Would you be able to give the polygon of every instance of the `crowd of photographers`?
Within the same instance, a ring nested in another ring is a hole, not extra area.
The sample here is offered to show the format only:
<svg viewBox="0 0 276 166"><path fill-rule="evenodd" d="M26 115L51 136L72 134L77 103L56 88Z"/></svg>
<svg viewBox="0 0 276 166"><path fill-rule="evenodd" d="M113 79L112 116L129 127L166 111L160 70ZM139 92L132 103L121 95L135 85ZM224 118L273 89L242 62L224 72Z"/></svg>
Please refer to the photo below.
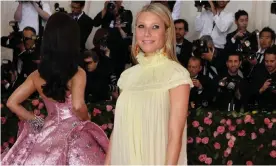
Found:
<svg viewBox="0 0 276 166"><path fill-rule="evenodd" d="M195 29L200 33L200 39L191 42L184 38L190 29L187 21L178 18L180 10L180 1L154 1L150 3L161 3L167 6L174 17L177 43L176 48L176 53L179 61L190 73L194 86L191 90L190 99L190 108L204 107L226 111L252 110L257 109L268 112L276 109L276 57L275 32L267 26L260 31L249 32L247 28L249 17L246 11L240 10L234 14L224 9L230 1L194 1L199 14L195 19ZM83 11L86 1L71 1L71 13L67 13L79 24L81 37L80 48L82 55L79 59L79 65L87 71L86 101L94 102L103 101L118 97L117 80L125 69L131 65L131 54L130 49L132 41L132 26L133 16L131 11L124 8L121 1L107 1L93 20ZM13 49L13 61L2 60L1 71L2 78L1 82L2 94L10 94L21 84L32 71L36 70L40 62L40 46L43 34L43 26L51 14L48 2L20 1L14 15L15 21L9 22L14 31L10 35L1 37L1 45ZM93 40L94 49L86 49L85 45L93 27L102 27L96 31ZM57 4L55 4L55 12L67 12ZM229 31L233 23L237 24L237 29L230 33Z"/></svg>

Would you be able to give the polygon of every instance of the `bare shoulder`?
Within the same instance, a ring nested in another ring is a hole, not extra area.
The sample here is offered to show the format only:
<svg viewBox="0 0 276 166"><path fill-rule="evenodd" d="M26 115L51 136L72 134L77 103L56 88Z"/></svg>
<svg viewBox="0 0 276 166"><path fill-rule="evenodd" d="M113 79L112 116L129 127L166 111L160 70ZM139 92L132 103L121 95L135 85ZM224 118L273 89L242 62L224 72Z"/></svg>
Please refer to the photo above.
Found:
<svg viewBox="0 0 276 166"><path fill-rule="evenodd" d="M80 67L78 67L78 71L76 73L72 78L71 81L74 82L85 81L86 79L86 74L85 70Z"/></svg>

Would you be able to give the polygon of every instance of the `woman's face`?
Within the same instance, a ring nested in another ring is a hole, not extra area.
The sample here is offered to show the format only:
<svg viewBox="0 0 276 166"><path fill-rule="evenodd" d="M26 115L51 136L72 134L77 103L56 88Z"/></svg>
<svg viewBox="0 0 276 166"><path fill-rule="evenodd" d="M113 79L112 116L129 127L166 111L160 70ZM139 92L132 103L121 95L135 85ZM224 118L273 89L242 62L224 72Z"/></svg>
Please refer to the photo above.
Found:
<svg viewBox="0 0 276 166"><path fill-rule="evenodd" d="M137 43L139 46L146 54L155 52L158 50L163 48L165 44L166 36L165 24L163 20L157 15L153 13L149 12L142 12L138 18L137 17L136 34L136 39Z"/></svg>

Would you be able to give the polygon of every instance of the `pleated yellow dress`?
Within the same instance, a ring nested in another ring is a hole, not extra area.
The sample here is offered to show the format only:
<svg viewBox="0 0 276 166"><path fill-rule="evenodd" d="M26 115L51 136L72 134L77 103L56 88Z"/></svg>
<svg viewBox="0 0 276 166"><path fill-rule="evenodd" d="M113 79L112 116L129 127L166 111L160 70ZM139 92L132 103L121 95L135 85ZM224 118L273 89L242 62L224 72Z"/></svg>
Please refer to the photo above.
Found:
<svg viewBox="0 0 276 166"><path fill-rule="evenodd" d="M161 165L165 164L168 139L168 127L170 108L170 103L169 90L183 84L188 84L193 87L188 71L178 63L171 60L164 56L161 51L156 53L156 55L149 57L145 57L142 52L137 55L138 64L128 69L122 73L118 83L118 85L122 92L117 100L111 151L111 164L122 165L129 165L156 164ZM185 127L181 152L178 164L187 165L186 136L187 129Z"/></svg>

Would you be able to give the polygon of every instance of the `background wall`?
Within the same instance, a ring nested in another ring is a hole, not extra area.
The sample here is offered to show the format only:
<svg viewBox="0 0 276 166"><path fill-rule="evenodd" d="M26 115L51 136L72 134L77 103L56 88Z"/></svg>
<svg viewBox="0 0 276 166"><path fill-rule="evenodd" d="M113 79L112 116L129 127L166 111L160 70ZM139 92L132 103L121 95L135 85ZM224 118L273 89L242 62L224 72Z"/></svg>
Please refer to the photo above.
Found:
<svg viewBox="0 0 276 166"><path fill-rule="evenodd" d="M269 26L276 31L276 15L270 14L270 7L271 1L262 1L231 1L227 6L226 10L233 12L233 13L240 9L246 10L249 14L249 25L248 29L251 31L257 29L261 30L265 26ZM198 37L198 33L194 29L194 23L195 17L199 14L194 6L194 1L181 1L181 18L188 20L190 32L186 35L188 40L193 40ZM9 21L13 20L13 16L16 9L18 3L13 1L1 1L1 36L9 34L12 30L8 25ZM105 1L87 1L84 11L92 18L94 18L98 12L102 10ZM123 4L126 9L130 9L132 11L134 18L136 14L141 8L141 7L150 2L150 0L145 1L124 1ZM50 5L53 12L54 12L54 4L57 2L60 4L60 7L63 7L70 12L70 1L50 1ZM95 32L98 28L94 28L90 36L87 41L86 45L89 49L93 47L92 43L92 39ZM236 27L234 23L230 30L233 31Z"/></svg>

